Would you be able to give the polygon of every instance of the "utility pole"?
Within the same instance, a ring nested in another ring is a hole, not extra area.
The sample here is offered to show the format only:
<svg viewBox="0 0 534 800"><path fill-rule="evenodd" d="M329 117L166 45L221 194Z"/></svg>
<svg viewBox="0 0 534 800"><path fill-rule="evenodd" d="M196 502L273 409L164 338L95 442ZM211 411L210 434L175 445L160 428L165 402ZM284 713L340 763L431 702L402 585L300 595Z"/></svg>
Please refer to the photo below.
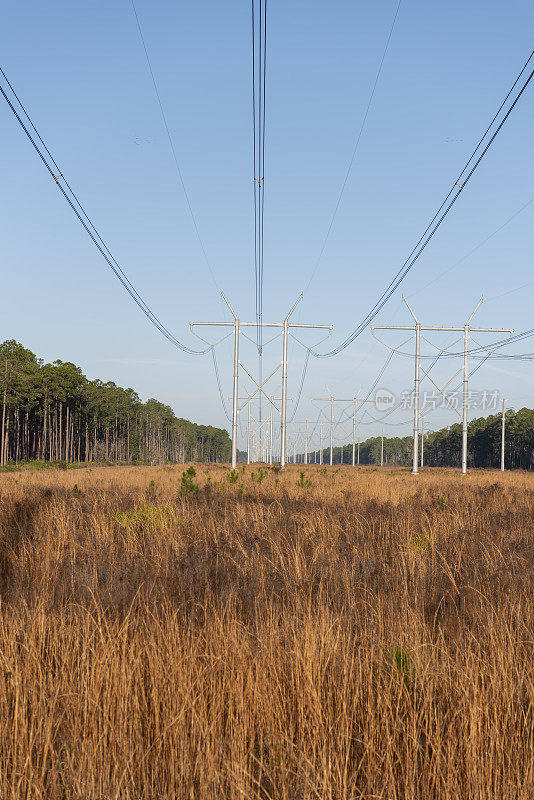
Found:
<svg viewBox="0 0 534 800"><path fill-rule="evenodd" d="M302 292L282 324L283 332L283 349L282 372L282 408L281 431L281 453L280 464L281 470L285 470L286 456L286 406L287 384L287 349L289 329L294 328L328 329L330 336L333 330L333 326L328 326L308 324L290 324L289 320L299 302L303 297Z"/></svg>
<svg viewBox="0 0 534 800"><path fill-rule="evenodd" d="M270 421L269 444L269 464L272 465L273 461L273 420L272 405L271 403L270 414Z"/></svg>
<svg viewBox="0 0 534 800"><path fill-rule="evenodd" d="M414 392L413 464L412 474L418 474L418 454L419 438L418 434L419 418L425 411L419 412L419 374L421 370L445 399L448 404L457 412L462 420L462 445L461 472L466 475L467 470L467 438L469 395L468 388L468 365L469 339L473 332L478 333L508 333L511 337L514 333L513 329L481 328L474 328L469 324L483 301L482 297L463 327L429 326L422 326L407 301L403 294L403 298L414 320L414 326L372 326L371 330L374 336L377 330L415 331L415 367ZM429 374L420 364L420 337L422 331L439 332L460 332L462 336L446 348L434 347L442 354L463 338L463 369L458 370L444 387L439 387ZM445 393L447 387L463 370L462 415L454 407ZM396 349L379 339L384 344L391 350L396 350L403 346L404 342ZM494 347L489 353L493 352L499 347Z"/></svg>
<svg viewBox="0 0 534 800"><path fill-rule="evenodd" d="M417 451L418 443L418 429L420 388L420 375L419 371L420 363L420 341L421 327L419 321L415 319L415 363L414 386L414 411L413 434L413 473L417 474L417 469L418 455Z"/></svg>
<svg viewBox="0 0 534 800"><path fill-rule="evenodd" d="M353 402L353 431L352 454L352 466L355 467L355 450L356 428L356 399Z"/></svg>
<svg viewBox="0 0 534 800"><path fill-rule="evenodd" d="M330 437L330 466L334 465L333 464L333 440L334 418L334 400L332 396L331 403L331 414Z"/></svg>
<svg viewBox="0 0 534 800"><path fill-rule="evenodd" d="M331 394L331 398L313 398L312 402L330 402L330 464L332 467L333 461L333 442L334 420L334 402L353 403L353 438L355 431L355 425L356 403L371 402L375 401L368 399L360 399L356 396L352 398L334 398ZM322 463L322 421L318 421L321 426L321 465ZM354 437L353 439L353 467L354 465Z"/></svg>
<svg viewBox="0 0 534 800"><path fill-rule="evenodd" d="M238 318L228 302L226 301L234 318L234 356L233 379L233 401L232 424L232 441L231 464L232 469L237 469L237 428L238 424L237 411L238 383L239 346L239 337L240 331Z"/></svg>
<svg viewBox="0 0 534 800"><path fill-rule="evenodd" d="M501 471L505 471L505 401L503 398L502 405L502 415L501 438Z"/></svg>
<svg viewBox="0 0 534 800"><path fill-rule="evenodd" d="M251 406L249 402L248 411L248 425L247 448L247 464L250 464L250 460L251 452L250 454L251 434Z"/></svg>
<svg viewBox="0 0 534 800"><path fill-rule="evenodd" d="M308 420L303 420L305 421L298 421L294 423L299 425L301 424L305 425L305 445L304 460L304 464L308 465Z"/></svg>
<svg viewBox="0 0 534 800"><path fill-rule="evenodd" d="M246 397L237 397L238 401L244 400L243 404L236 410L239 415L243 409L248 405L248 422L247 445L247 464L258 460L253 446L251 445L256 442L255 435L256 437L255 424L259 421L251 415L251 409L252 401L257 401L256 392ZM275 404L282 398L266 395L270 403L270 417L262 422L259 427L260 431L260 442L261 440L261 428L269 422L270 432L269 438L270 442L270 448L269 463L272 464L273 448L273 439L272 435L273 427L273 407L280 413L279 407ZM264 445L265 449L265 462L267 462L267 445L265 441ZM293 398L287 398L288 402L293 402ZM263 457L260 452L260 459Z"/></svg>
<svg viewBox="0 0 534 800"><path fill-rule="evenodd" d="M190 328L192 333L212 348L227 338L227 334L215 342L209 342L197 334L194 329L199 326L222 327L234 327L234 371L233 394L232 443L232 468L236 468L237 458L237 420L238 374L239 366L244 367L239 360L239 335L244 333L243 328L255 327L282 329L283 343L282 361L268 377L260 385L254 378L257 388L252 397L257 394L268 396L263 388L264 384L282 367L282 401L281 424L281 451L280 455L281 469L285 469L286 455L286 420L287 398L287 353L288 337L290 330L295 328L328 330L327 336L314 344L314 348L333 333L333 325L321 325L289 323L290 318L303 295L301 294L282 323L249 322L244 323L239 320L223 292L220 292L234 318L233 322L190 322ZM312 347L303 343L298 342L307 349L311 351ZM249 372L245 369L248 375L252 378Z"/></svg>
<svg viewBox="0 0 534 800"><path fill-rule="evenodd" d="M329 424L331 423L327 420L320 420L316 423L320 426L320 445L319 464L322 465L323 463L323 425L325 424Z"/></svg>

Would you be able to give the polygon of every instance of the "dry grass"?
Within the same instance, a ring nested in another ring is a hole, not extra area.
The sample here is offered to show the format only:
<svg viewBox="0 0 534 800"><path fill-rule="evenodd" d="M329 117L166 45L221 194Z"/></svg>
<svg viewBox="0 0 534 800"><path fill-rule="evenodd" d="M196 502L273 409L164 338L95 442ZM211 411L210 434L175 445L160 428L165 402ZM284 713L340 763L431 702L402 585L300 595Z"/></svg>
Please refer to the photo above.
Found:
<svg viewBox="0 0 534 800"><path fill-rule="evenodd" d="M222 467L197 468L198 490L180 495L181 468L91 468L69 472L11 474L0 476L0 798L156 800L160 798L258 800L440 799L505 800L534 797L534 490L534 476L486 472L462 478L456 472L428 471L415 479L405 471L306 468L312 487L297 487L298 469L252 481L250 469L233 485Z"/></svg>

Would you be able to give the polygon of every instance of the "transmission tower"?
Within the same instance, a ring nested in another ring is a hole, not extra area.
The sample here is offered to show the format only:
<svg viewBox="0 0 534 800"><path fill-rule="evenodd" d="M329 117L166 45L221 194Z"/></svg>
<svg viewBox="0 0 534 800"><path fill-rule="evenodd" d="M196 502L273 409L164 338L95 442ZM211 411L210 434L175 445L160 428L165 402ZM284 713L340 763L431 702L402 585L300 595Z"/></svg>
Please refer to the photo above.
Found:
<svg viewBox="0 0 534 800"><path fill-rule="evenodd" d="M287 395L288 354L288 338L292 329L317 329L328 330L328 334L312 346L305 345L297 339L302 346L309 350L315 347L331 335L333 331L333 325L321 325L301 323L291 323L290 319L297 306L303 297L302 292L284 320L278 323L241 322L223 292L220 292L233 317L233 322L190 322L190 329L195 335L211 347L223 341L230 334L226 335L214 343L208 341L199 336L193 329L198 326L221 327L234 327L234 351L232 435L232 468L236 469L237 461L238 391L239 375L239 367L241 366L258 387L254 393L270 398L263 387L280 368L282 375L280 467L285 470L286 460ZM269 328L280 329L280 333L262 344L263 348L281 334L283 339L282 360L268 377L259 384L239 360L239 341L240 333L245 333L240 329L250 327L259 328Z"/></svg>
<svg viewBox="0 0 534 800"><path fill-rule="evenodd" d="M334 426L334 403L338 402L345 403L353 403L353 430L352 453L352 466L355 466L356 446L356 407L357 403L370 402L374 402L373 400L359 399L357 395L352 398L334 398L332 394L329 398L313 398L311 402L329 402L331 407L330 424L330 465L333 464L333 438Z"/></svg>
<svg viewBox="0 0 534 800"><path fill-rule="evenodd" d="M247 452L247 464L252 461L263 460L271 465L273 461L273 407L280 415L280 409L276 404L282 398L271 396L267 396L270 406L270 412L269 417L261 421L252 416L251 407L253 401L259 402L255 392L251 395L244 397L239 397L238 401L245 401L237 410L238 416L248 404ZM255 439L255 427L258 423L261 438L261 429L268 424L269 425L267 437L268 439L268 457L258 459L253 448L252 449L250 444ZM287 402L293 402L293 398L287 398ZM232 399L231 395L228 399Z"/></svg>
<svg viewBox="0 0 534 800"><path fill-rule="evenodd" d="M403 294L403 299L414 320L414 326L371 326L371 330L374 336L377 330L415 331L415 362L414 385L413 459L412 474L418 474L419 420L419 397L420 369L450 405L450 401L445 394L446 388L462 370L458 370L444 387L439 387L420 363L420 343L422 331L437 332L459 332L463 335L456 341L463 339L463 382L462 405L462 461L461 472L466 475L467 470L467 437L468 415L468 368L469 340L473 333L509 333L511 337L514 333L513 329L483 328L474 328L469 324L483 301L482 297L463 327L431 326L422 326ZM446 348L442 348L432 345L442 354L453 345L452 344ZM499 348L495 347L488 351L488 356ZM392 350L397 350L386 343L379 339L384 344Z"/></svg>

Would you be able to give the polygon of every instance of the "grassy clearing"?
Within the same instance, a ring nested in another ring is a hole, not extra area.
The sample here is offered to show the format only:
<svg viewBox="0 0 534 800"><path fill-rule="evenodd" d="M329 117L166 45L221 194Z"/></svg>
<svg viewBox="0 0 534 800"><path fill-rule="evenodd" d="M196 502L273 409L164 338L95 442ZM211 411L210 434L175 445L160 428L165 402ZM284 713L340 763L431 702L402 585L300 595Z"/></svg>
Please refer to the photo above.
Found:
<svg viewBox="0 0 534 800"><path fill-rule="evenodd" d="M51 472L12 472L0 475L0 798L155 800L159 798L290 800L411 799L520 800L534 795L534 475L488 472L462 477L453 471L425 472L415 479L404 470L291 468L286 473L248 468L237 471L200 465L184 479L181 467L124 467Z"/></svg>

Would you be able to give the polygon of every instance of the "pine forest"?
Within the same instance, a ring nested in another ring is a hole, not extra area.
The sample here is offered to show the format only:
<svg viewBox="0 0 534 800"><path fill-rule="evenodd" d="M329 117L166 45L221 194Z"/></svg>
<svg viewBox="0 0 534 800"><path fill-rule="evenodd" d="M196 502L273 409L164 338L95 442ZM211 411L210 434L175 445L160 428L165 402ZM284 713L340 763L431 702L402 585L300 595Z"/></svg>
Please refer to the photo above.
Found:
<svg viewBox="0 0 534 800"><path fill-rule="evenodd" d="M229 460L231 444L226 430L209 426L198 425L176 416L170 407L154 399L142 402L134 390L121 388L113 383L87 379L76 364L58 360L48 364L13 339L0 344L0 387L2 402L0 449L0 466L28 461L79 463L87 462L146 463L186 462L190 460L216 462Z"/></svg>

